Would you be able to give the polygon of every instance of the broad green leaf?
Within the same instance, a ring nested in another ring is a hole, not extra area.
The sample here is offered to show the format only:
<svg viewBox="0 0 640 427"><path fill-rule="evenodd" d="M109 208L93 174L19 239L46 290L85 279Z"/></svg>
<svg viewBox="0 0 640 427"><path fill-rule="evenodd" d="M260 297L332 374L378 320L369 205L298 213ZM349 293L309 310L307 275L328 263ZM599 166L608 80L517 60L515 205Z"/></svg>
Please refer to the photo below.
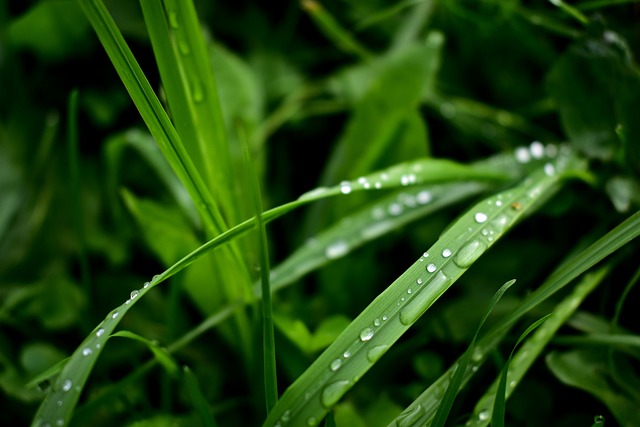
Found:
<svg viewBox="0 0 640 427"><path fill-rule="evenodd" d="M587 36L570 47L567 53L562 56L551 71L547 78L547 87L558 108L564 129L576 147L590 156L611 161L621 142L615 130L620 126L625 137L624 147L627 155L626 159L637 173L640 169L640 153L634 143L640 135L640 127L632 112L637 110L640 93L640 75L625 41L618 33L604 27L599 23L594 23Z"/></svg>
<svg viewBox="0 0 640 427"><path fill-rule="evenodd" d="M285 418L299 424L316 425L326 413L377 361L468 268L527 212L552 193L558 187L563 170L577 166L570 154L563 153L544 167L536 170L520 184L480 202L459 218L428 251L371 303L286 391L268 416L264 425L273 425Z"/></svg>
<svg viewBox="0 0 640 427"><path fill-rule="evenodd" d="M546 358L547 365L556 377L565 384L585 390L604 403L615 416L618 423L623 426L633 426L640 417L640 401L634 400L611 385L611 373L607 367L606 353L583 350L574 350L566 352L556 352L549 354Z"/></svg>

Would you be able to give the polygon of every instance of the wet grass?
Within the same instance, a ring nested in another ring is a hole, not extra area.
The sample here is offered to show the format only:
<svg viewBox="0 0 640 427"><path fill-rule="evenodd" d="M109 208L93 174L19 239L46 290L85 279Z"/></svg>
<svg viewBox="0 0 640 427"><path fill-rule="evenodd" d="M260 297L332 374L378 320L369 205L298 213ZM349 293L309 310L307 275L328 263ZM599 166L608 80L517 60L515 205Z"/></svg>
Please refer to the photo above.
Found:
<svg viewBox="0 0 640 427"><path fill-rule="evenodd" d="M536 2L532 3L408 1L393 7L377 2L345 7L312 1L289 5L278 17L251 4L252 13L190 1L141 1L139 5L80 0L42 3L21 9L2 3L0 17L8 60L0 62L4 103L0 110L1 161L0 270L2 291L0 345L2 410L13 423L37 426L88 425L442 426L447 425L635 425L640 419L638 330L633 318L640 223L638 124L634 114L640 101L640 76L633 54L639 47L632 31L634 2ZM568 394L587 405L563 405ZM106 61L115 73L103 75ZM29 60L36 71L22 72Z"/></svg>

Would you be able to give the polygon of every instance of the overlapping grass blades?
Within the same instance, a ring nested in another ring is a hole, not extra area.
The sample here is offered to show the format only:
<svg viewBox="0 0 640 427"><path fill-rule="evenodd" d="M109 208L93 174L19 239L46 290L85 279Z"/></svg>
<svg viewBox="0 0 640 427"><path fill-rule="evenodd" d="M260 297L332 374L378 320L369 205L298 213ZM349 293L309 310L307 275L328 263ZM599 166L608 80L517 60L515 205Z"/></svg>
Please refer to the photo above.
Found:
<svg viewBox="0 0 640 427"><path fill-rule="evenodd" d="M565 148L556 158L530 174L522 183L478 203L453 224L428 251L371 303L286 391L265 422L265 426L286 422L311 425L317 424L340 399L400 337L472 264L524 215L548 197L557 189L564 171L582 165Z"/></svg>

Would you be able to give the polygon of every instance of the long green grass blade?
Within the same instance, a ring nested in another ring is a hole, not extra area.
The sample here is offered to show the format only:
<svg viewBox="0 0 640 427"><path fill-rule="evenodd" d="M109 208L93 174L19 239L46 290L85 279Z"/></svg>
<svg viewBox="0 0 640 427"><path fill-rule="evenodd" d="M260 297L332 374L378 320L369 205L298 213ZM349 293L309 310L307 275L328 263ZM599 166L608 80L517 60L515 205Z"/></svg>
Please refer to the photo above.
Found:
<svg viewBox="0 0 640 427"><path fill-rule="evenodd" d="M183 379L194 406L198 413L203 426L206 427L217 427L217 424L210 410L206 400L202 393L196 377L190 369L186 365L183 368Z"/></svg>
<svg viewBox="0 0 640 427"><path fill-rule="evenodd" d="M181 141L179 136L148 82L115 23L103 3L99 0L78 0L84 12L94 29L137 108L150 131L165 156L193 199L201 214L205 225L205 229L214 234L226 229L223 219L215 203L190 157Z"/></svg>
<svg viewBox="0 0 640 427"><path fill-rule="evenodd" d="M371 303L286 391L263 425L270 426L282 421L283 417L293 423L314 425L320 421L326 413L373 365L404 332L488 249L526 213L530 212L541 200L545 200L559 185L563 171L577 166L571 155L562 150L558 157L533 173L519 185L504 191L478 203L452 225L428 251Z"/></svg>
<svg viewBox="0 0 640 427"><path fill-rule="evenodd" d="M168 372L175 375L180 371L177 363L165 348L161 347L157 343L130 331L122 330L111 335L111 337L122 337L137 341L147 346L157 360L165 369Z"/></svg>

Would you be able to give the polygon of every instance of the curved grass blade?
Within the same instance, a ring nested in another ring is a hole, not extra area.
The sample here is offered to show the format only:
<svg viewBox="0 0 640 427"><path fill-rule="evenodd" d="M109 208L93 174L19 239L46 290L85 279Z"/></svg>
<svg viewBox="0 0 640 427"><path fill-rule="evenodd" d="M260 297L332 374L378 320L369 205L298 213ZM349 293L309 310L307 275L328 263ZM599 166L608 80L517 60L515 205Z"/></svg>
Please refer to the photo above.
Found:
<svg viewBox="0 0 640 427"><path fill-rule="evenodd" d="M203 395L197 380L195 376L188 366L183 366L183 379L194 406L204 427L216 427L217 424L209 408L207 401Z"/></svg>
<svg viewBox="0 0 640 427"><path fill-rule="evenodd" d="M572 315L586 297L599 285L609 272L609 268L602 268L595 272L587 274L569 295L556 306L553 312L553 317L549 318L516 353L509 364L504 376L505 389L500 392L498 381L494 381L475 406L473 413L465 425L474 426L487 426L492 416L492 405L496 399L496 394L500 393L506 399L511 395L528 370L542 353L545 347L559 329Z"/></svg>
<svg viewBox="0 0 640 427"><path fill-rule="evenodd" d="M515 349L529 334L545 322L550 317L554 315L551 313L538 320L528 327L519 337L506 362L504 367L501 372L493 408L492 425L496 427L504 427L504 423L506 402L505 398L507 374Z"/></svg>
<svg viewBox="0 0 640 427"><path fill-rule="evenodd" d="M503 284L499 290L494 295L484 316L480 322L472 339L468 348L460 359L455 365L455 372L451 379L433 420L432 427L443 427L445 423L455 399L462 384L479 332L486 321L489 315L502 296L517 280L513 279ZM413 420L405 418L396 419L396 424L402 426ZM413 408L409 408L407 413L415 416L418 412Z"/></svg>
<svg viewBox="0 0 640 427"><path fill-rule="evenodd" d="M477 204L454 223L427 252L370 304L288 389L268 416L264 424L269 427L285 420L294 424L316 425L326 413L388 349L469 267L526 213L556 190L562 178L561 174L568 168L582 167L565 148L556 159L535 171L520 184L484 200Z"/></svg>
<svg viewBox="0 0 640 427"><path fill-rule="evenodd" d="M169 374L176 374L179 370L178 364L169 353L166 348L161 347L156 343L130 331L123 330L110 335L110 337L122 337L137 341L147 346L153 354L155 358L165 369Z"/></svg>

